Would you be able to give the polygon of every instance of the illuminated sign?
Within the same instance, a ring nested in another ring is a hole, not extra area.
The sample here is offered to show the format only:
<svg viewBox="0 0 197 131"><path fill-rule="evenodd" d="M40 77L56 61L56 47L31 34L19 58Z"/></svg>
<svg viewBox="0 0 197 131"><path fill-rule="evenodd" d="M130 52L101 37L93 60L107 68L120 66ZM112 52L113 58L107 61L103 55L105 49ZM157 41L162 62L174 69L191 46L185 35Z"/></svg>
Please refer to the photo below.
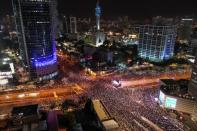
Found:
<svg viewBox="0 0 197 131"><path fill-rule="evenodd" d="M169 97L166 97L165 107L168 108L170 108L175 109L176 105L177 99Z"/></svg>
<svg viewBox="0 0 197 131"><path fill-rule="evenodd" d="M161 103L164 103L165 95L161 90L160 92L159 99Z"/></svg>
<svg viewBox="0 0 197 131"><path fill-rule="evenodd" d="M181 19L184 21L193 21L193 19Z"/></svg>
<svg viewBox="0 0 197 131"><path fill-rule="evenodd" d="M33 61L34 65L37 67L43 67L54 64L57 62L57 58L55 53L51 56L49 56L38 58L34 60Z"/></svg>
<svg viewBox="0 0 197 131"><path fill-rule="evenodd" d="M6 72L0 72L0 76L5 76L12 75L12 72L10 71Z"/></svg>
<svg viewBox="0 0 197 131"><path fill-rule="evenodd" d="M12 73L15 73L14 67L13 63L11 63L9 64L11 69Z"/></svg>
<svg viewBox="0 0 197 131"><path fill-rule="evenodd" d="M3 79L7 79L10 78L10 79L14 77L11 75L3 75L5 76L0 75L0 82L2 78Z"/></svg>
<svg viewBox="0 0 197 131"><path fill-rule="evenodd" d="M8 84L8 79L1 79L0 81L0 85L4 85Z"/></svg>

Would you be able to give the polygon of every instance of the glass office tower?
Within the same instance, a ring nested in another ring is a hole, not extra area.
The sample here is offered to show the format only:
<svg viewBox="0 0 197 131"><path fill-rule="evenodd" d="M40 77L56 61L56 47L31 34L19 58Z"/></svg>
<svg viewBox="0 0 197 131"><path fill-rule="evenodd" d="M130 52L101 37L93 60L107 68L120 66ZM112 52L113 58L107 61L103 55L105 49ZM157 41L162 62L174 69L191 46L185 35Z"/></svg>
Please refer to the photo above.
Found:
<svg viewBox="0 0 197 131"><path fill-rule="evenodd" d="M22 60L24 64L30 72L31 78L38 78L41 80L45 79L49 79L57 75L57 61L56 50L55 46L56 46L55 38L56 32L55 33L56 25L55 19L56 15L56 4L55 0L12 0L13 4L13 9L15 17L16 22L16 26L18 33L18 39L20 46L20 55Z"/></svg>
<svg viewBox="0 0 197 131"><path fill-rule="evenodd" d="M166 26L148 25L141 25L137 28L139 28L139 43L138 45L139 55L141 58L148 59L155 62L158 62L169 59L170 58L173 56L175 40L176 40L177 28L176 26Z"/></svg>

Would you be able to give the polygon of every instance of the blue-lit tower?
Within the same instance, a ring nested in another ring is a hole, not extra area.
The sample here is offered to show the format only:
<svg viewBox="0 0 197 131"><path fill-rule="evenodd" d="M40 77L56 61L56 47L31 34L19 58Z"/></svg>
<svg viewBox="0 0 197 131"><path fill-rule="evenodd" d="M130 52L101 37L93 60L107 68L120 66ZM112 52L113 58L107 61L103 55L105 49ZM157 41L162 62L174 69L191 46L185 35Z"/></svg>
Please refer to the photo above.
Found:
<svg viewBox="0 0 197 131"><path fill-rule="evenodd" d="M55 32L56 26L56 21L55 23L56 17L56 4L55 0L12 0L13 6L14 15L15 15L16 26L18 33L18 41L20 45L20 56L25 66L29 71L32 79L33 78L38 78L39 80L48 79L52 78L58 74L57 71L57 67L56 44L55 40L56 30Z"/></svg>
<svg viewBox="0 0 197 131"><path fill-rule="evenodd" d="M99 3L99 1L97 1L96 8L95 9L96 23L96 27L97 31L96 29L95 40L95 45L94 46L98 47L102 45L104 43L105 39L105 34L101 31L100 30L100 23L101 9Z"/></svg>
<svg viewBox="0 0 197 131"><path fill-rule="evenodd" d="M96 22L96 26L97 30L100 30L100 23L101 9L99 3L99 2L98 0L96 6L95 10Z"/></svg>

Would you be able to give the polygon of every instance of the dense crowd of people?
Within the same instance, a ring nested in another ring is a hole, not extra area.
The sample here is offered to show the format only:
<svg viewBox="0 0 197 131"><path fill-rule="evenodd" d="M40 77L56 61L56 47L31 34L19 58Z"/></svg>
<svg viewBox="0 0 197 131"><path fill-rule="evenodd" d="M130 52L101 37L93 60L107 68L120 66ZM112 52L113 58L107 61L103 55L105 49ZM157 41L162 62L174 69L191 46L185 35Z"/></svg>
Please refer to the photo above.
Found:
<svg viewBox="0 0 197 131"><path fill-rule="evenodd" d="M119 124L121 129L126 130L134 130L139 131L143 129L146 130L155 130L153 126L142 118L145 118L153 123L162 129L167 130L183 130L183 124L169 116L169 115L165 110L161 108L155 98L158 98L159 92L158 88L134 88L130 87L118 88L114 87L111 80L133 80L147 78L145 77L151 78L155 78L161 75L160 74L148 75L147 74L141 75L137 75L132 72L127 72L123 75L118 73L103 77L93 77L87 76L81 71L77 69L73 69L75 66L71 67L64 63L64 61L59 61L61 69L60 75L62 75L62 78L55 81L50 84L50 82L39 87L43 89L52 88L66 88L70 84L78 84L84 90L83 94L74 94L70 97L74 99L80 98L78 99L92 98L101 100L104 104L106 108L111 115ZM48 109L52 107L55 101L47 100L41 103L42 109ZM64 100L59 100L56 104L60 105ZM40 88L35 88L36 90Z"/></svg>
<svg viewBox="0 0 197 131"><path fill-rule="evenodd" d="M165 110L161 108L155 100L155 98L158 98L158 93L159 95L158 89L154 88L137 89L127 88L117 89L113 88L111 84L106 81L101 80L103 81L97 81L93 83L91 89L88 90L85 95L91 98L96 99L100 99L105 105L107 109L111 114L117 120L120 125L121 128L127 130L134 130L132 129L138 130L135 128L142 128L152 130L154 126L152 126L142 119L141 118L143 117L149 120L160 127L161 128L165 130L183 130L183 124L179 122L175 119L172 119Z"/></svg>
<svg viewBox="0 0 197 131"><path fill-rule="evenodd" d="M121 79L127 80L141 79L148 75L137 75L131 72L127 73L124 73L124 75L118 74L105 77L95 78L85 76L83 73L64 72L68 75L66 81L73 83L79 84L86 92L82 96L95 99L99 99L103 102L111 116L115 118L123 130L139 130L144 129L151 130L155 130L154 127L141 118L143 117L147 119L159 127L165 130L183 130L183 124L177 120L170 117L168 113L162 108L159 105L155 98L158 98L159 92L158 88L129 88L131 87L117 88L113 87L111 81L114 79ZM151 76L151 78L157 77L161 74L156 74ZM150 79L150 74L149 77Z"/></svg>

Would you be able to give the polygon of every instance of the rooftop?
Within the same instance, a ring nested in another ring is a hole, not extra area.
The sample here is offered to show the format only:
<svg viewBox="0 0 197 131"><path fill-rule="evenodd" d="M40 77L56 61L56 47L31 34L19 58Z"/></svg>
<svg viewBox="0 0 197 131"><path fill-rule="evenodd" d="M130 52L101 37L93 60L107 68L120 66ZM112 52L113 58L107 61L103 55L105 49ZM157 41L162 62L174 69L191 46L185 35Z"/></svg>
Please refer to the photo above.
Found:
<svg viewBox="0 0 197 131"><path fill-rule="evenodd" d="M192 100L196 100L195 97L194 97L189 94L188 93L188 85L187 87L188 82L185 80L181 80L177 81L172 79L161 79L161 82L164 84L160 86L160 90L167 95L170 95L176 97L187 99Z"/></svg>
<svg viewBox="0 0 197 131"><path fill-rule="evenodd" d="M24 106L14 107L12 111L12 115L16 115L23 114L21 115L25 116L37 115L38 104L37 106L37 104L35 105L30 105Z"/></svg>
<svg viewBox="0 0 197 131"><path fill-rule="evenodd" d="M178 85L177 81L176 81L173 79L161 79L160 81L165 85Z"/></svg>
<svg viewBox="0 0 197 131"><path fill-rule="evenodd" d="M101 100L94 100L92 101L95 111L96 111L98 116L101 122L102 121L107 120L111 118L107 111L105 109L103 105L100 101Z"/></svg>

